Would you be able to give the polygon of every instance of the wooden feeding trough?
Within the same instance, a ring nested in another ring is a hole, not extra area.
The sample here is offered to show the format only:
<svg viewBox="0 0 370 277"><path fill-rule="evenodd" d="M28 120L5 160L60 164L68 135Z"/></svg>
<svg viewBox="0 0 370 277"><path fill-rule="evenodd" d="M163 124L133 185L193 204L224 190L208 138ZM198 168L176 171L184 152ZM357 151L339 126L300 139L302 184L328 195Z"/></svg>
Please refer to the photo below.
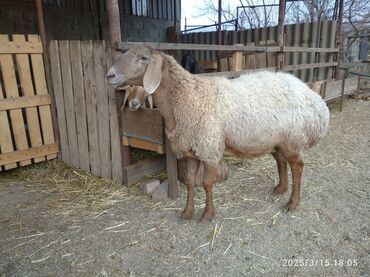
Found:
<svg viewBox="0 0 370 277"><path fill-rule="evenodd" d="M122 141L123 145L156 152L163 155L155 156L148 158L126 167L126 172L127 184L130 185L135 183L142 179L144 176L156 173L164 169L167 169L168 186L168 195L173 199L177 197L178 185L177 160L173 153L169 142L166 138L164 130L164 120L157 109L142 108L137 111L130 111L127 107L122 110Z"/></svg>
<svg viewBox="0 0 370 277"><path fill-rule="evenodd" d="M142 108L135 112L131 111L126 107L123 111L123 118L122 122L123 126L123 145L147 150L154 151L160 154L165 154L165 145L164 122L162 117L157 109L152 109Z"/></svg>

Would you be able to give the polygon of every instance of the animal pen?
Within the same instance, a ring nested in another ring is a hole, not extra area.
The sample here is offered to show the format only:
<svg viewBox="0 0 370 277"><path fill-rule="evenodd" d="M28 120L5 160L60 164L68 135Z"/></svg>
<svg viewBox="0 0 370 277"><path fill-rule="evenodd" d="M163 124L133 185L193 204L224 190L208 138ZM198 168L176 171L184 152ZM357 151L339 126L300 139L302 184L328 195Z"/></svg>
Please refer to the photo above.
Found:
<svg viewBox="0 0 370 277"><path fill-rule="evenodd" d="M0 35L1 88L0 93L0 171L56 158L58 152L59 158L69 165L90 172L95 175L131 185L141 180L145 175L157 173L166 168L169 181L169 196L173 198L177 197L177 161L164 134L163 121L157 110L143 109L134 114L126 109L121 110L122 92L116 92L107 86L105 76L114 58L115 51L126 50L143 44L139 42L120 42L111 47L105 41L89 40L50 40L47 50L49 55L42 58L43 48L38 35ZM336 21L286 26L284 31L273 28L226 32L221 33L222 42L218 43L217 32L179 35L177 41L182 43L145 43L155 49L167 51L179 59L184 51L194 51L201 63L210 71L203 76L222 76L233 78L252 71L267 70L291 72L306 82L328 102L358 92L361 77L343 78L339 79L338 49L335 44ZM122 157L122 150L126 146L153 151L159 154L133 164L128 164ZM54 99L57 118L53 121L51 106ZM310 30L316 30L314 35L309 39ZM57 129L57 137L53 132L53 123ZM315 36L324 43L316 44ZM282 32L286 34L284 40L280 39ZM45 67L50 61L50 69ZM52 86L47 86L47 81L51 82Z"/></svg>

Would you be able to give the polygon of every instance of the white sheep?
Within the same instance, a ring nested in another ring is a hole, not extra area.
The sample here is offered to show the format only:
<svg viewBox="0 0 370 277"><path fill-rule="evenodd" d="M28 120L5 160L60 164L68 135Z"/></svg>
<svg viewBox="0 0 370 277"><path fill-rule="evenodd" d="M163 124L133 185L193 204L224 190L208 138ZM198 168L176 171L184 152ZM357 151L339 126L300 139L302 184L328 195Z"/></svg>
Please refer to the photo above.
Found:
<svg viewBox="0 0 370 277"><path fill-rule="evenodd" d="M149 107L153 110L153 104L152 95L148 94L143 87L139 86L128 86L125 88L125 92L123 104L121 110L125 107L125 103L128 102L129 109L132 111L136 111L140 108L146 108L146 102L149 101ZM182 158L177 160L178 168L178 177L181 182L185 183L186 177L188 174L192 174L194 173L187 170L187 165L186 158ZM227 179L228 173L228 168L226 163L221 159L218 169L218 177L217 182L221 182ZM203 185L203 181L204 169L203 163L201 162L196 172L195 185L199 186Z"/></svg>
<svg viewBox="0 0 370 277"><path fill-rule="evenodd" d="M287 162L291 166L293 178L293 189L287 209L291 210L296 208L300 200L300 185L303 168L302 151L315 145L327 132L329 120L329 110L321 97L292 75L284 73L261 72L244 75L232 81L222 77L207 78L189 74L172 57L154 50L149 47L143 46L125 52L115 63L107 74L107 83L116 88L127 85L142 85L149 94L153 94L154 101L165 121L165 131L177 156L187 158L188 172L197 172L191 168L197 168L200 160L204 162L204 187L206 194L206 204L202 219L212 221L215 212L212 196L212 187L217 177L217 168L224 154L248 158L253 158L270 152L276 160L279 173L279 183L275 188L275 192L284 193L288 187ZM188 193L186 206L182 216L187 219L192 218L194 209L194 174L188 174L186 182Z"/></svg>

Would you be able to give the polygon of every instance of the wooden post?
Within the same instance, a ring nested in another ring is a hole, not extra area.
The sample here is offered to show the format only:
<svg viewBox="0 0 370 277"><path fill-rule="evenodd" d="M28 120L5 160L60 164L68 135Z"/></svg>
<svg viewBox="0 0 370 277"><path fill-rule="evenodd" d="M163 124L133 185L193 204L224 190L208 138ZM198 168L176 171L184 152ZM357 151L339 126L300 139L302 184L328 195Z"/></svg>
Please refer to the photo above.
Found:
<svg viewBox="0 0 370 277"><path fill-rule="evenodd" d="M178 178L177 163L177 159L172 150L170 142L166 136L166 142L165 140L166 148L166 159L167 169L168 189L168 196L172 199L176 199L178 195L178 191L179 183Z"/></svg>
<svg viewBox="0 0 370 277"><path fill-rule="evenodd" d="M221 26L221 16L222 4L222 0L219 0L218 3L218 44L221 45L222 43ZM217 57L217 71L220 72L221 70L221 66L220 59L219 55L220 53L218 50L216 55Z"/></svg>
<svg viewBox="0 0 370 277"><path fill-rule="evenodd" d="M115 43L121 42L121 33L120 18L118 0L107 0L106 5L107 5L108 19L110 38L110 46L114 47ZM124 173L123 176L124 181L126 184L126 173L125 169L131 162L131 150L129 146L125 146L120 143L121 148L122 164L122 169ZM119 129L120 136L122 133L122 127L121 108L123 101L123 94L117 91L116 90L117 109ZM118 51L112 51L113 61L121 54ZM121 141L121 138L118 139Z"/></svg>
<svg viewBox="0 0 370 277"><path fill-rule="evenodd" d="M341 56L343 55L343 47L342 43L343 37L342 38L343 20L344 4L344 0L339 0L339 12L337 29L336 34L336 45L339 49L339 51L336 55L336 61L338 61L338 65L336 68L336 76L339 69L339 60L341 60Z"/></svg>
<svg viewBox="0 0 370 277"><path fill-rule="evenodd" d="M280 51L278 61L279 61L278 68L281 70L283 70L284 64L284 31L285 11L285 0L279 0L279 10L278 29L278 46L280 47Z"/></svg>
<svg viewBox="0 0 370 277"><path fill-rule="evenodd" d="M359 93L360 89L361 81L361 76L358 76L357 87L355 98L357 102L358 100Z"/></svg>
<svg viewBox="0 0 370 277"><path fill-rule="evenodd" d="M232 70L235 71L240 71L242 70L243 58L243 52L239 51L237 51L232 54L233 68ZM236 46L242 46L242 44L236 44Z"/></svg>
<svg viewBox="0 0 370 277"><path fill-rule="evenodd" d="M341 93L340 106L340 111L342 111L343 107L344 98L345 82L346 79L344 78L342 81Z"/></svg>
<svg viewBox="0 0 370 277"><path fill-rule="evenodd" d="M59 132L57 114L56 110L56 106L54 92L51 79L51 69L50 65L49 54L47 44L45 28L43 13L42 4L41 0L35 0L37 17L38 19L38 24L41 41L43 48L43 58L45 69L45 73L47 89L51 99L51 113L53 129L54 137L55 141L58 145L58 149L61 149L60 146Z"/></svg>

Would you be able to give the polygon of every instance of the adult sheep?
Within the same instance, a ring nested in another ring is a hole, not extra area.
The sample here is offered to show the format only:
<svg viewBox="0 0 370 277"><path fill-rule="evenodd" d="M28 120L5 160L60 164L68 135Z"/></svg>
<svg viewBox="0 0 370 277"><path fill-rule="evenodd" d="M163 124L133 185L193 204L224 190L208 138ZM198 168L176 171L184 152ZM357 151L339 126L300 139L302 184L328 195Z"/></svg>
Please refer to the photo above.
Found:
<svg viewBox="0 0 370 277"><path fill-rule="evenodd" d="M143 87L139 86L127 86L125 89L124 101L121 110L125 107L126 102L128 102L128 106L131 111L136 111L140 108L146 108L146 102L149 101L149 107L153 110L153 104L152 95L148 94ZM196 172L194 173L192 168L187 169L187 165L186 158L178 159L178 179L184 184L188 174L195 174L195 185L201 186L203 184L204 168L203 163L200 163L198 168ZM228 175L228 168L226 163L221 159L218 169L218 174L216 182L222 182L227 179Z"/></svg>
<svg viewBox="0 0 370 277"><path fill-rule="evenodd" d="M173 57L144 46L124 52L107 73L107 83L116 88L127 85L142 85L149 94L153 94L154 101L165 121L165 130L174 152L180 157L187 157L187 168L197 168L200 160L204 162L204 187L206 195L206 204L202 220L212 221L215 211L213 203L212 187L217 176L217 167L224 154L229 154L250 159L270 152L278 163L279 183L275 188L275 192L284 193L288 187L287 163L292 168L293 186L290 200L286 206L288 210L295 209L300 202L300 185L303 168L302 151L315 145L327 132L329 120L329 110L321 97L292 75L284 73L261 72L245 75L231 81L222 77L206 78L190 74L179 65ZM192 219L194 208L194 180L193 175L188 175L186 183L188 193L183 218Z"/></svg>

